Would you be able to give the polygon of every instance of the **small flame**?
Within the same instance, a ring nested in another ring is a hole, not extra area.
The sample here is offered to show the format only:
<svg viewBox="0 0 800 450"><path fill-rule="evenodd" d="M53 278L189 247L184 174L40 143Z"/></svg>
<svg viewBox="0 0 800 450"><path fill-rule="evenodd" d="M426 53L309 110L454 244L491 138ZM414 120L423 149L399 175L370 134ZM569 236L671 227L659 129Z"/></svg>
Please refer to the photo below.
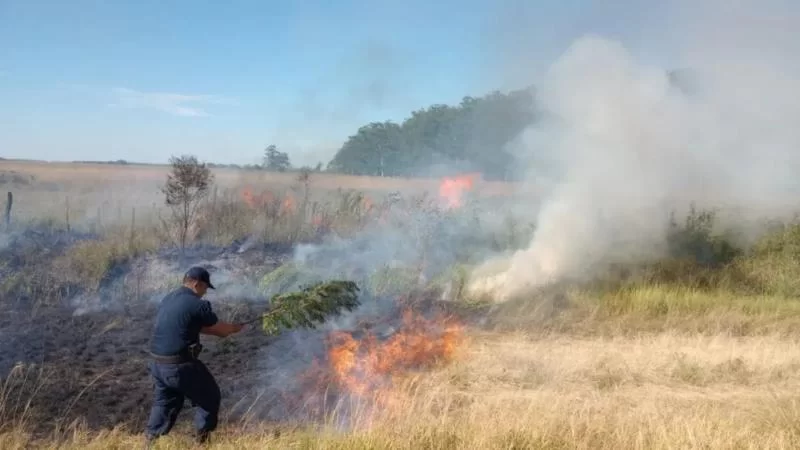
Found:
<svg viewBox="0 0 800 450"><path fill-rule="evenodd" d="M296 211L296 202L294 198L291 194L287 194L282 203L282 212L287 213L292 213Z"/></svg>
<svg viewBox="0 0 800 450"><path fill-rule="evenodd" d="M243 200L250 208L255 209L262 208L264 207L273 201L273 196L271 192L267 191L259 194L255 194L252 188L246 185L241 192L241 196Z"/></svg>
<svg viewBox="0 0 800 450"><path fill-rule="evenodd" d="M374 204L371 198L367 196L364 196L362 200L362 205L363 211L368 213L372 211L375 205Z"/></svg>
<svg viewBox="0 0 800 450"><path fill-rule="evenodd" d="M264 191L259 194L255 193L252 187L246 186L241 191L241 199L252 209L276 208L282 214L294 213L297 209L297 204L295 198L290 194L286 194L283 199L278 200L275 194L270 191Z"/></svg>
<svg viewBox="0 0 800 450"><path fill-rule="evenodd" d="M463 205L463 197L465 193L472 190L476 180L481 175L474 173L470 174L466 174L455 177L446 177L440 182L439 193L440 198L444 200L445 206L449 209L458 208Z"/></svg>

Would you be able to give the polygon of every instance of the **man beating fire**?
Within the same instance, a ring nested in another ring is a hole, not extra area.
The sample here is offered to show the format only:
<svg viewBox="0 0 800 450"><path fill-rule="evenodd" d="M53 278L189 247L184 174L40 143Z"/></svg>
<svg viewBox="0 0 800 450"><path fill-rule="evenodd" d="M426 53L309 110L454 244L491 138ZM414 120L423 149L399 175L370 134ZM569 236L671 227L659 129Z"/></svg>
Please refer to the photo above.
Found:
<svg viewBox="0 0 800 450"><path fill-rule="evenodd" d="M196 408L194 424L198 443L206 443L210 433L216 429L221 399L220 389L214 377L203 362L197 359L202 348L199 342L199 333L221 337L225 337L241 331L244 325L220 321L208 301L202 298L209 288L214 289L209 272L201 267L191 267L183 278L183 285L165 296L159 307L151 339L148 369L154 383L154 401L145 431L148 449L159 436L167 435L174 425L185 399L189 399Z"/></svg>

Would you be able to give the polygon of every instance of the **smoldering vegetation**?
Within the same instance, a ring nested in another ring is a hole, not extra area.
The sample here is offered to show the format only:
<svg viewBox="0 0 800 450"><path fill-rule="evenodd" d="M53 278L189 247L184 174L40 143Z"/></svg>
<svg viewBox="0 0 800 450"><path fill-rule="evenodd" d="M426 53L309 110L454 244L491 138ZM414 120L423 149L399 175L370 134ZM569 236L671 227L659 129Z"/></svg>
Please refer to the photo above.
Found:
<svg viewBox="0 0 800 450"><path fill-rule="evenodd" d="M409 310L422 322L414 330L420 340L433 343L446 338L445 318L456 318L463 327L502 327L508 311L483 298L472 298L465 289L476 268L492 256L508 254L524 248L538 228L519 212L517 198L480 198L480 183L471 188L419 196L388 195L380 199L346 191L322 208L311 201L295 207L277 192L273 203L253 203L254 194L242 189L226 199L211 197L205 207L251 221L240 236L221 246L209 218L199 216L196 240L182 251L167 240L148 248L145 231L123 229L115 234L94 234L51 222L17 228L4 234L2 298L7 311L2 322L3 339L0 366L4 373L28 373L27 379L8 378L17 392L31 395L23 410L45 431L55 418L62 425L79 419L96 428L123 423L140 427L146 418L150 388L145 367L147 342L155 305L162 295L178 284L183 270L198 263L209 268L219 289L208 294L220 315L229 320L249 320L267 309L270 296L325 279L352 279L362 288L362 307L322 325L319 329L287 331L273 338L262 335L257 324L241 335L224 340L206 339L206 360L222 386L227 420L318 423L335 411L339 426L351 426L351 410L380 409L376 400L359 392L358 385L384 389L392 377L364 367L344 370L333 359L337 333L346 333L358 346L372 338L370 351L381 352L380 344L407 333ZM674 257L692 259L701 268L727 264L743 250L718 236L714 215L696 211L684 221L675 218L671 240ZM525 309L533 311L549 298L538 295L528 298ZM398 364L408 371L435 356ZM624 277L652 275L652 267L644 267ZM555 305L556 310L570 306L562 302ZM370 355L353 354L369 360Z"/></svg>
<svg viewBox="0 0 800 450"><path fill-rule="evenodd" d="M506 258L500 268L485 266L487 275L476 281L471 289L509 298L557 281L592 278L613 263L635 264L654 261L668 255L669 215L694 205L698 208L720 210L717 216L727 219L726 226L750 241L764 232L766 219L791 220L797 209L798 184L793 174L800 166L796 150L800 144L800 134L793 124L800 113L797 45L783 27L769 27L767 17L782 17L786 24L797 23L798 15L786 2L769 1L755 9L742 3L724 10L713 2L704 2L702 6L673 5L666 9L676 18L674 33L685 47L676 45L675 54L688 68L672 73L650 63L619 42L599 36L586 36L577 40L545 71L537 99L547 118L530 125L511 145L512 150L526 170L528 183L542 182L546 185L536 220L539 228L526 249Z"/></svg>
<svg viewBox="0 0 800 450"><path fill-rule="evenodd" d="M226 340L206 339L206 358L223 390L230 419L287 421L321 419L320 404L308 406L308 388L303 377L318 363L326 361L331 332L342 331L361 337L370 334L387 340L403 328L403 312L411 308L425 318L448 312L440 303L454 264L479 261L486 255L524 242L528 237L522 225L518 231L507 226L513 218L502 214L495 203L457 193L458 208L448 209L441 197L390 195L380 199L345 191L325 205L288 201L292 193L273 193L277 201L255 204L246 187L230 192L230 197L210 196L203 205L216 213L199 216L192 244L182 250L173 244L162 220L151 229L163 231L161 243L149 235L144 216L136 226L109 226L100 234L90 223L18 222L3 235L2 299L8 313L3 317L0 368L4 373L29 374L24 378L8 378L16 393L28 393L32 401L24 403L26 416L44 432L57 418L60 425L81 419L94 428L126 423L139 427L146 418L150 388L146 371L146 353L153 313L162 295L179 284L181 275L191 264L209 267L218 290L208 293L220 315L229 320L249 320L266 310L271 295L297 289L314 281L335 278L356 280L362 288L362 307L315 330L291 331L270 339L262 334L256 324L243 334ZM246 218L251 222L239 228L241 235L220 246L211 219L222 213ZM349 396L346 389L325 400L335 403ZM325 379L317 377L313 388L323 393Z"/></svg>

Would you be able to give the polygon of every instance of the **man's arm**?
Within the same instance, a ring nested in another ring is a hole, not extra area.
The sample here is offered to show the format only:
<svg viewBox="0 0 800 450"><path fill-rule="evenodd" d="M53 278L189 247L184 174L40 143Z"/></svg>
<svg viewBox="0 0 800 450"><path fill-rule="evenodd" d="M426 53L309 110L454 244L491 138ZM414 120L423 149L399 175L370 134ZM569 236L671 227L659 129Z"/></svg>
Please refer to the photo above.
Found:
<svg viewBox="0 0 800 450"><path fill-rule="evenodd" d="M219 321L219 320L208 301L203 301L199 309L199 314L202 326L201 327L200 332L204 334L220 337L225 337L238 332L243 328L243 325Z"/></svg>
<svg viewBox="0 0 800 450"><path fill-rule="evenodd" d="M239 332L243 327L244 325L225 322L219 322L219 321L213 325L204 327L201 328L200 332L204 334L217 336L218 337L226 337L232 334Z"/></svg>

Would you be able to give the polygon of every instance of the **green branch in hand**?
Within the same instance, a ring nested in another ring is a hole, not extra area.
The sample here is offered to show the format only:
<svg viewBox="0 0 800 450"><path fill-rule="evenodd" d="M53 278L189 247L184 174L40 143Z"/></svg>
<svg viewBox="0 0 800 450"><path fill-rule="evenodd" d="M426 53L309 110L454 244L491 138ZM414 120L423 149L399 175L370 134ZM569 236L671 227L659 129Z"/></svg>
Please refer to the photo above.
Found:
<svg viewBox="0 0 800 450"><path fill-rule="evenodd" d="M317 283L304 288L298 292L279 294L272 297L270 310L262 315L262 328L265 333L273 335L284 329L301 328L316 328L316 323L322 323L330 316L340 315L344 311L351 311L361 305L358 296L359 289L356 283L351 281L336 280Z"/></svg>

